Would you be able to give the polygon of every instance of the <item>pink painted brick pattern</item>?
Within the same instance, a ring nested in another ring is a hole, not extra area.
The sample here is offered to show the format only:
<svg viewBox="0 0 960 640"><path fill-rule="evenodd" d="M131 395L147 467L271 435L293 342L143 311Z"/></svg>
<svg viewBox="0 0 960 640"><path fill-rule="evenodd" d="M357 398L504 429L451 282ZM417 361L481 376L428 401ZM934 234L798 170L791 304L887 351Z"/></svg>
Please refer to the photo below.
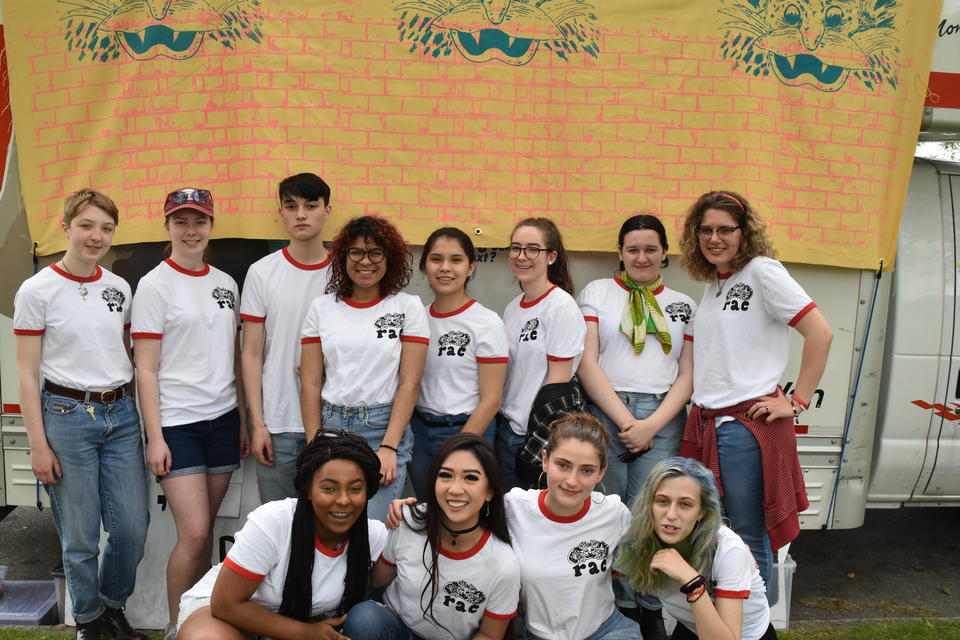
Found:
<svg viewBox="0 0 960 640"><path fill-rule="evenodd" d="M194 60L153 62L150 74L140 75L140 64L123 58L110 64L78 63L58 32L32 34L29 67L36 84L32 105L40 124L28 142L44 159L34 197L48 220L58 218L64 194L86 183L118 196L129 219L155 217L164 191L189 182L213 188L221 217L235 219L273 211L276 180L297 171L315 171L333 183L339 211L378 213L400 220L411 240L420 241L434 225L456 222L494 229L490 242L504 240L512 222L527 216L549 215L563 222L573 248L605 248L624 215L644 209L662 214L676 230L693 198L707 190L727 187L747 194L771 223L784 259L858 266L871 265L893 210L891 174L913 150L895 146L908 115L906 89L890 95L872 93L851 79L840 95L786 87L774 80L737 74L721 59L718 38L691 39L606 25L600 60L575 56L565 63L543 48L527 67L469 63L456 53L437 61L411 54L397 43L394 18L385 10L382 20L354 19L344 12L302 15L287 13L265 16L263 45L232 52L209 40Z"/></svg>

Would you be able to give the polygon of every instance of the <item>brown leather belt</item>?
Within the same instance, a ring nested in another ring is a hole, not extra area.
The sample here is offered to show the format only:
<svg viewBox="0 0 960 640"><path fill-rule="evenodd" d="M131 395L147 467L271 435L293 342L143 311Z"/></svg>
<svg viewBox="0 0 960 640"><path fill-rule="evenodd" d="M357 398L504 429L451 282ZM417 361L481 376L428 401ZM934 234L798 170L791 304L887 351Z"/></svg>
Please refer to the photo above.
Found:
<svg viewBox="0 0 960 640"><path fill-rule="evenodd" d="M49 381L44 381L44 388L48 391L57 395L86 402L95 402L99 403L110 404L122 398L126 395L126 387L122 386L118 388L101 392L83 391L65 387Z"/></svg>

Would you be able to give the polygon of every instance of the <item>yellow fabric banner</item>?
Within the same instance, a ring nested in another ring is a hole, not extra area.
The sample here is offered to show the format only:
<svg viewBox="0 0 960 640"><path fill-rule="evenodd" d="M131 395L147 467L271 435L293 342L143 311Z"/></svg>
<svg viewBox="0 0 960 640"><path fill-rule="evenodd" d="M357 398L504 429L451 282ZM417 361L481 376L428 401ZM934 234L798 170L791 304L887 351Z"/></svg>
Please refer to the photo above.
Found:
<svg viewBox="0 0 960 640"><path fill-rule="evenodd" d="M526 216L549 216L562 225L570 249L611 250L620 221L639 210L660 214L673 238L686 209L699 194L715 188L743 192L769 223L782 260L870 268L883 256L892 262L900 211L903 206L941 1L935 0L399 0L376 2L320 0L20 0L3 4L22 186L32 234L44 255L65 248L57 223L66 194L88 185L110 194L121 206L120 243L165 239L161 205L166 191L183 186L209 188L217 201L217 237L283 238L274 191L280 178L302 171L316 172L332 184L335 216L326 231L331 235L346 218L367 213L390 216L411 242L421 242L435 226L453 224L477 233L480 246L504 246L513 223Z"/></svg>

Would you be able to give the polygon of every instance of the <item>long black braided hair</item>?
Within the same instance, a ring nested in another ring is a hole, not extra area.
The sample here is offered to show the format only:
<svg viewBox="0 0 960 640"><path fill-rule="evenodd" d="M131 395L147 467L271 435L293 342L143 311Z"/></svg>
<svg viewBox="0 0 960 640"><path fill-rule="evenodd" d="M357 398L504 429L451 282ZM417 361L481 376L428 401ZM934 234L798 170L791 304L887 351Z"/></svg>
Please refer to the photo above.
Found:
<svg viewBox="0 0 960 640"><path fill-rule="evenodd" d="M310 618L312 603L312 578L315 554L315 516L309 496L314 474L327 462L338 459L348 460L357 464L363 472L367 491L367 501L378 491L380 476L380 460L362 437L345 432L320 430L298 456L294 486L298 494L298 500L292 524L291 548L279 614L305 622ZM365 505L363 511L350 530L347 553L347 568L344 583L344 593L338 612L340 616L365 598L369 581L371 561L368 534L367 509Z"/></svg>

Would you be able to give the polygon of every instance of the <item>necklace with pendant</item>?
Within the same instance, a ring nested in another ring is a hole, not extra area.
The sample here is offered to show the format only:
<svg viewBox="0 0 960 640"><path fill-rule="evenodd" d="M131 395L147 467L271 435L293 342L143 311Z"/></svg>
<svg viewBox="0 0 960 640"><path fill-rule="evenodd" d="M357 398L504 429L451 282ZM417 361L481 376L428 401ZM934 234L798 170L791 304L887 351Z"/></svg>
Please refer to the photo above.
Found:
<svg viewBox="0 0 960 640"><path fill-rule="evenodd" d="M479 519L476 524L471 527L465 529L459 530L455 530L448 527L441 520L441 524L446 531L451 535L451 545L456 547L457 541L457 537L461 535L469 533L477 529L480 525Z"/></svg>
<svg viewBox="0 0 960 640"><path fill-rule="evenodd" d="M717 276L717 281L718 289L714 297L720 297L723 291L724 286L727 284L732 276L732 274L723 279L722 280L718 271Z"/></svg>
<svg viewBox="0 0 960 640"><path fill-rule="evenodd" d="M85 302L88 292L85 283L81 281L79 282L78 293ZM68 274L76 278L78 277L66 265L64 260L61 260L60 263L61 267L66 270ZM94 268L94 273L96 270Z"/></svg>

